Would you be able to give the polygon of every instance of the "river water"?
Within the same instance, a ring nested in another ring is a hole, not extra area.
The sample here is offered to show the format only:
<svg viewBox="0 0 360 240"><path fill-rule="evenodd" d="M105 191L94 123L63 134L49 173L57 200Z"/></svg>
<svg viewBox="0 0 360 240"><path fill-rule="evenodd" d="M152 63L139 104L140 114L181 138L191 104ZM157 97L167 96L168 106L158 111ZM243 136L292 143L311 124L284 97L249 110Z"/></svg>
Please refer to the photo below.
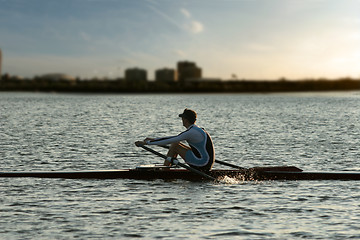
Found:
<svg viewBox="0 0 360 240"><path fill-rule="evenodd" d="M212 137L215 145L217 159L245 167L263 166L293 165L308 171L360 171L360 92L335 92L330 93L254 94L125 95L94 95L27 93L0 93L0 141L1 171L29 171L113 169L132 168L139 165L161 163L161 159L134 146L133 142L144 138L174 135L184 130L178 115L186 106L198 112L198 125L205 127ZM41 179L27 178L2 178L0 182L0 239L9 239L180 239L337 239L360 238L360 181L234 181L226 183L175 181L101 180ZM223 168L220 164L214 168Z"/></svg>

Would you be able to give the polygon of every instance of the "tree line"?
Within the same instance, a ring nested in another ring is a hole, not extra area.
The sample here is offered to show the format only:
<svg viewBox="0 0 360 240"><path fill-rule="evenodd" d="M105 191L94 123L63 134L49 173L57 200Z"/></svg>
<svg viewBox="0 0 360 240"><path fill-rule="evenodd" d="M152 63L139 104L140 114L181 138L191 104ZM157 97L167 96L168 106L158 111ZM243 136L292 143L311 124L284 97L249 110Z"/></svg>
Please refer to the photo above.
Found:
<svg viewBox="0 0 360 240"><path fill-rule="evenodd" d="M171 82L135 81L128 81L123 79L105 80L94 79L92 80L82 80L78 78L71 80L57 80L35 77L31 79L23 79L5 74L0 81L0 91L29 91L52 92L68 92L110 93L256 93L279 92L317 91L337 91L360 90L360 79L342 78L334 80L322 79L313 79L299 80L295 81L283 79L275 81L261 80L244 80L212 81L201 80L193 81Z"/></svg>

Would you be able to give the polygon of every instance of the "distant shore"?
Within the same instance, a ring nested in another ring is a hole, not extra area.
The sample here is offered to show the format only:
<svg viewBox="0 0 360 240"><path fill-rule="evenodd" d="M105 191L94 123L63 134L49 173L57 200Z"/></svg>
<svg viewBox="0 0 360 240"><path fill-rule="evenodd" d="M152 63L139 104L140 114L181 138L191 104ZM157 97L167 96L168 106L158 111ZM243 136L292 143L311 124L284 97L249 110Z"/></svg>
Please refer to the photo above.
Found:
<svg viewBox="0 0 360 240"><path fill-rule="evenodd" d="M73 81L65 80L37 79L20 79L7 76L0 79L0 91L23 91L52 92L107 93L257 93L280 92L322 91L343 91L360 90L360 79L342 78L344 79L330 80L325 79L293 81L288 80L268 81L241 80L221 81L200 81L168 82L132 81L127 81L122 79L116 80L86 80L74 79Z"/></svg>

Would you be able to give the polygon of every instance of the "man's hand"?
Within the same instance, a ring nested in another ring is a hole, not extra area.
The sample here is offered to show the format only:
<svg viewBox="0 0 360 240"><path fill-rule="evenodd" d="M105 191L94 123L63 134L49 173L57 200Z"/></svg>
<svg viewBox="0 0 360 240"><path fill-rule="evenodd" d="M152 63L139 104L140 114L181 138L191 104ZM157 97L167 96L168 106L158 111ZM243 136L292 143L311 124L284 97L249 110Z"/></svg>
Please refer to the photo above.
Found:
<svg viewBox="0 0 360 240"><path fill-rule="evenodd" d="M145 141L136 141L135 144L137 147L140 147L145 145L146 144Z"/></svg>
<svg viewBox="0 0 360 240"><path fill-rule="evenodd" d="M142 141L136 141L135 144L138 148L139 147L146 145L148 141L154 140L154 138L146 138Z"/></svg>

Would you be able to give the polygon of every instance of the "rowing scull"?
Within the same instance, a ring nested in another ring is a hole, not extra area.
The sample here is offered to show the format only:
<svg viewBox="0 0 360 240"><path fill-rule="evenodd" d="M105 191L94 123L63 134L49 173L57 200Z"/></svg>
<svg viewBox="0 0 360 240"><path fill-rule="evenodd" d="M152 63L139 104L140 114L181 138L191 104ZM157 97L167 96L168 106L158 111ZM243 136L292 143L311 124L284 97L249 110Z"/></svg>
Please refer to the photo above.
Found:
<svg viewBox="0 0 360 240"><path fill-rule="evenodd" d="M126 179L149 180L161 179L168 180L178 179L192 181L201 181L206 180L205 178L185 169L157 167L151 166L153 167L140 167L132 169L108 170L71 171L43 171L25 172L27 171L0 172L0 178L22 178L26 177L39 178L55 178L78 179ZM226 176L246 181L257 180L360 180L360 173L352 172L303 172L302 170L295 167L288 167L262 167L252 168L245 170L215 169L206 173L214 178L218 179Z"/></svg>

